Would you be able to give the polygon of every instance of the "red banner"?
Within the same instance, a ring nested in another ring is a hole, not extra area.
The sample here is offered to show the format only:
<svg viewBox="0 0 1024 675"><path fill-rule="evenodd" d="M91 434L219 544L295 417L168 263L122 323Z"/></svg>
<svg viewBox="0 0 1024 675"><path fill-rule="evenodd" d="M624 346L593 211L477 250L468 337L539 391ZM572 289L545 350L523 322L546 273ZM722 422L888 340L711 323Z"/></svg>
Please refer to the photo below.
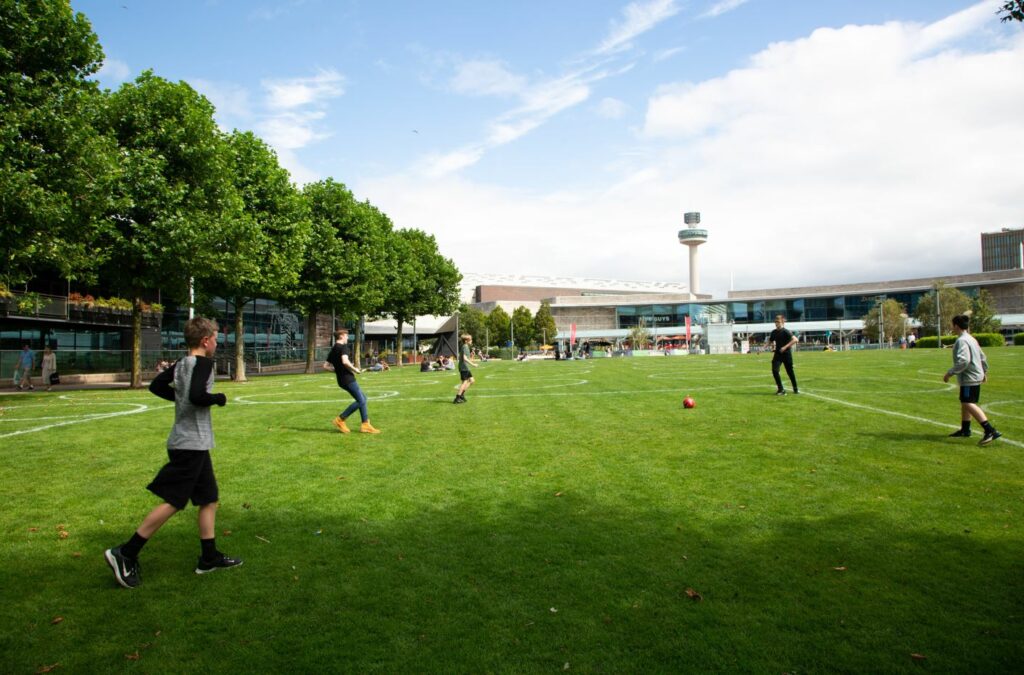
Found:
<svg viewBox="0 0 1024 675"><path fill-rule="evenodd" d="M572 322L570 329L570 335L569 342L570 346L575 342L576 330L576 324Z"/></svg>
<svg viewBox="0 0 1024 675"><path fill-rule="evenodd" d="M686 334L686 339L688 345L691 338L691 319L688 314L685 318Z"/></svg>

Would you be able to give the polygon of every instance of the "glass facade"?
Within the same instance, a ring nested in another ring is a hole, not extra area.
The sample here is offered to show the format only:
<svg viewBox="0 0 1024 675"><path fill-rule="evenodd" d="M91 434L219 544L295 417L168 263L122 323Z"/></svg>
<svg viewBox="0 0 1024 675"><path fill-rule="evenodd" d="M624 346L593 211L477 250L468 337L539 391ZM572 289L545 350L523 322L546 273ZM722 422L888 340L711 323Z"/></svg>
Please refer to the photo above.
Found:
<svg viewBox="0 0 1024 675"><path fill-rule="evenodd" d="M286 351L305 348L305 317L271 300L257 299L242 306L245 338L246 352ZM232 303L216 297L203 315L216 320L219 324L220 332L218 340L221 348L234 345L235 309ZM161 340L163 349L179 349L184 347L183 329L188 317L188 308L180 307L164 313L161 331Z"/></svg>
<svg viewBox="0 0 1024 675"><path fill-rule="evenodd" d="M981 233L982 255L982 271L996 271L1001 270L1024 269L1024 260L1022 260L1022 246L1024 246L1024 229L1013 230L1005 229L1000 233Z"/></svg>
<svg viewBox="0 0 1024 675"><path fill-rule="evenodd" d="M864 294L748 301L731 301L724 303L690 303L667 305L630 305L616 308L617 329L629 329L637 325L642 317L649 328L665 326L683 326L688 315L695 324L705 321L726 321L737 324L771 323L776 315L782 314L788 322L860 320L873 309L880 299L895 299L906 307L908 315L913 315L921 299L932 292L924 291ZM980 289L976 287L958 289L971 297L976 297Z"/></svg>

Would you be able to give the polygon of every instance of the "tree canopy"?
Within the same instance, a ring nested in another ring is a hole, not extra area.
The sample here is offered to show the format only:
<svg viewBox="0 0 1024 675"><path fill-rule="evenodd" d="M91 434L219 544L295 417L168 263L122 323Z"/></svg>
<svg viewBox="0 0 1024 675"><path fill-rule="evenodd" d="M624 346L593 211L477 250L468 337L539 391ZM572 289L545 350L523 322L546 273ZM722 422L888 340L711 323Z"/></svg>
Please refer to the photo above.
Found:
<svg viewBox="0 0 1024 675"><path fill-rule="evenodd" d="M0 223L0 252L3 256L2 282L10 285L27 281L42 268L55 269L68 279L92 279L102 256L97 256L95 244L106 214L118 166L114 143L96 128L104 100L98 88L88 77L97 71L103 58L103 52L86 16L74 13L66 0L47 2L22 2L0 1Z"/></svg>
<svg viewBox="0 0 1024 675"><path fill-rule="evenodd" d="M905 305L894 299L889 298L884 300L878 299L874 307L862 319L864 323L863 334L873 341L879 341L881 327L882 338L883 342L896 340L906 335L908 331L908 317Z"/></svg>
<svg viewBox="0 0 1024 675"><path fill-rule="evenodd" d="M924 336L937 335L937 327L941 327L942 334L949 334L952 317L961 314L966 314L971 308L971 302L968 296L958 289L947 286L941 282L937 282L933 288L933 292L921 298L913 315L921 324L920 334ZM938 296L938 307L935 303Z"/></svg>

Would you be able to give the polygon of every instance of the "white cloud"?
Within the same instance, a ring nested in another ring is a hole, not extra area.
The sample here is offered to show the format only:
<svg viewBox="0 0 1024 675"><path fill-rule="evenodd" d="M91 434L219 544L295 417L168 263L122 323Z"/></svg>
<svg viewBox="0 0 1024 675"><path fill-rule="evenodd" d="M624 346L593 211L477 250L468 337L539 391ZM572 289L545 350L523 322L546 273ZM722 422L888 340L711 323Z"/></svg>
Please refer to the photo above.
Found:
<svg viewBox="0 0 1024 675"><path fill-rule="evenodd" d="M697 18L712 18L734 10L750 1L748 0L719 0Z"/></svg>
<svg viewBox="0 0 1024 675"><path fill-rule="evenodd" d="M131 76L131 70L125 62L115 59L107 58L96 75L99 80L114 84L119 84L128 80Z"/></svg>
<svg viewBox="0 0 1024 675"><path fill-rule="evenodd" d="M502 96L514 95L522 92L526 85L526 78L509 71L503 62L495 61L469 61L459 65L456 72L451 81L451 88L458 93L481 96L497 95Z"/></svg>
<svg viewBox="0 0 1024 675"><path fill-rule="evenodd" d="M651 29L663 21L678 13L679 8L674 0L649 0L645 2L633 2L626 6L623 11L624 19L619 22L613 22L608 35L597 49L597 53L605 53L614 52L627 47L632 40Z"/></svg>
<svg viewBox="0 0 1024 675"><path fill-rule="evenodd" d="M629 109L628 105L622 101L614 98L606 97L600 101L597 107L597 114L602 117L609 119L619 119L626 115Z"/></svg>
<svg viewBox="0 0 1024 675"><path fill-rule="evenodd" d="M249 92L245 87L232 83L216 82L199 78L191 78L189 82L193 88L208 99L215 106L217 119L223 125L226 120L245 120L251 118L253 113Z"/></svg>
<svg viewBox="0 0 1024 675"><path fill-rule="evenodd" d="M335 70L322 70L312 77L302 77L278 80L265 80L261 83L267 94L267 103L270 108L288 109L320 103L328 99L339 97L344 93L345 77Z"/></svg>
<svg viewBox="0 0 1024 675"><path fill-rule="evenodd" d="M700 210L711 236L701 250L702 290L724 294L734 273L736 287L750 289L980 272L980 232L1024 224L1017 167L1024 166L1024 118L1010 112L1024 109L1024 35L1017 33L998 45L985 41L993 21L977 22L981 10L975 7L928 26L901 23L816 30L805 38L769 45L742 68L702 82L668 84L651 97L641 138L647 148L615 162L619 177L603 188L545 193L514 191L440 172L431 179L406 174L363 183L356 190L389 213L398 227L417 226L437 235L442 250L464 270L686 281L686 250L674 241L685 211ZM449 163L466 165L478 158L479 148L446 157ZM969 38L971 52L956 48Z"/></svg>
<svg viewBox="0 0 1024 675"><path fill-rule="evenodd" d="M666 60L679 53L685 51L685 47L676 47L657 51L652 58L654 62L660 62Z"/></svg>

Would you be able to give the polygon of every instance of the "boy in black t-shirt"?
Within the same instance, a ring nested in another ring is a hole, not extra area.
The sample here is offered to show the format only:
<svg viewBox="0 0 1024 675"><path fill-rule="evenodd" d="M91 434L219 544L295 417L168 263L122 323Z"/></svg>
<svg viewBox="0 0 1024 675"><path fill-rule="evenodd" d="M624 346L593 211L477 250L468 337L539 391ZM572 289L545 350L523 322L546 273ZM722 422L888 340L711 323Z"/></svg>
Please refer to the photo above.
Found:
<svg viewBox="0 0 1024 675"><path fill-rule="evenodd" d="M343 328L335 331L335 343L323 364L324 369L335 372L338 386L346 391L353 397L354 401L337 417L332 422L339 431L346 434L351 432L345 421L357 408L360 412L362 423L359 430L363 433L377 434L381 431L372 426L368 417L367 400L354 376L362 371L353 364L351 351L348 345L348 330Z"/></svg>
<svg viewBox="0 0 1024 675"><path fill-rule="evenodd" d="M793 367L792 348L798 343L798 339L788 330L784 327L785 319L781 314L775 317L775 330L772 331L768 340L773 346L772 373L777 386L776 394L781 396L786 394L780 376L780 367L784 366L792 386L794 395L799 393L796 379Z"/></svg>

